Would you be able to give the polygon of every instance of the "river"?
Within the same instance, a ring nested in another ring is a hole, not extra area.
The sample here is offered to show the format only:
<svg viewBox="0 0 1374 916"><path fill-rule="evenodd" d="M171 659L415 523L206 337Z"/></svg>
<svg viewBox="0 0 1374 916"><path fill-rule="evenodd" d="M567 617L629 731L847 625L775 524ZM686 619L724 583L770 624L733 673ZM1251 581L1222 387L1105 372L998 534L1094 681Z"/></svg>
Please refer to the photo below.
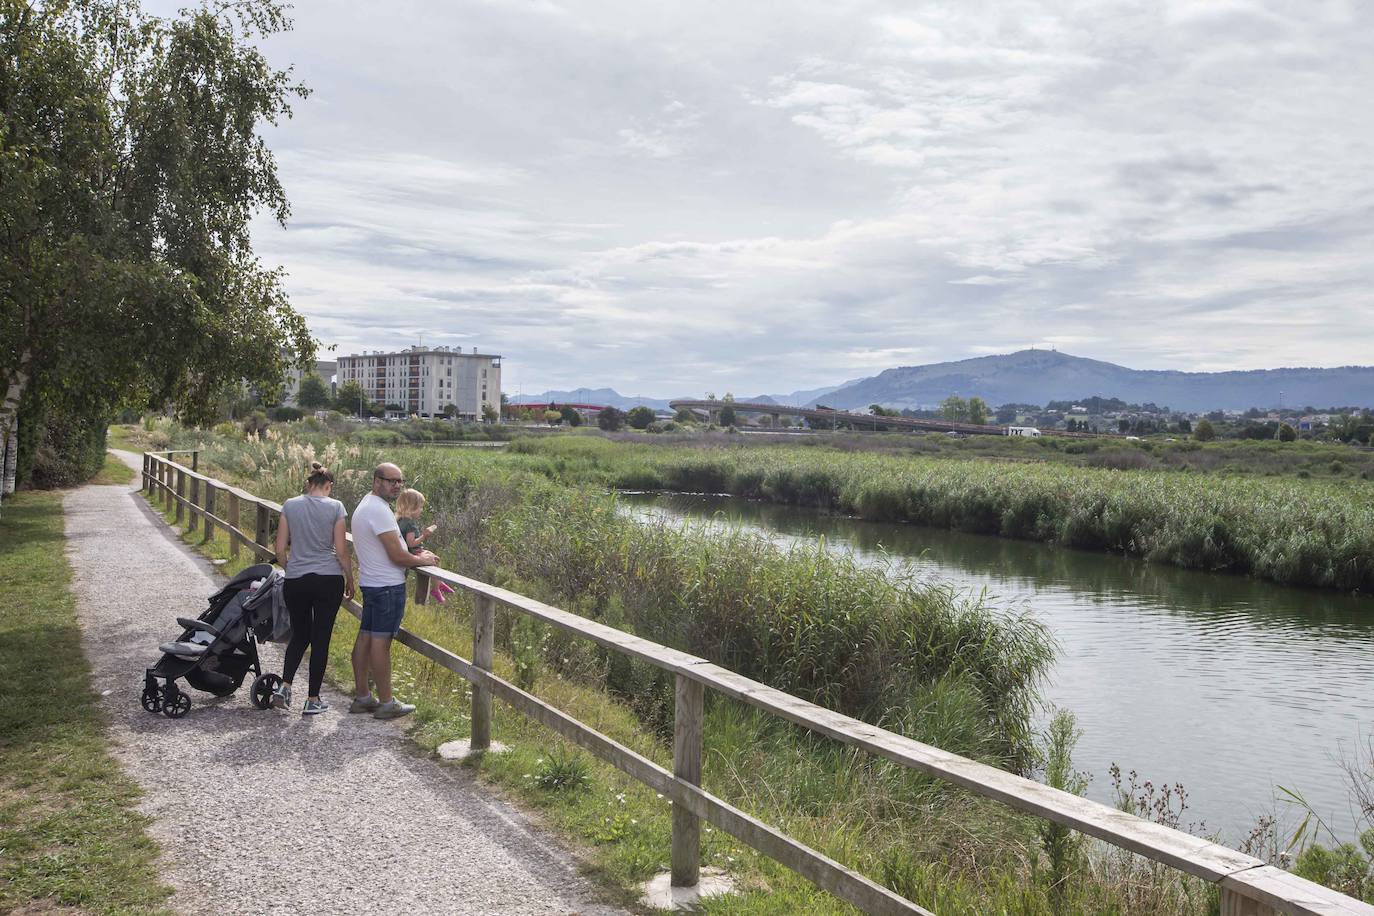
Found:
<svg viewBox="0 0 1374 916"><path fill-rule="evenodd" d="M1110 804L1116 800L1108 770L1113 763L1156 785L1182 783L1188 794L1184 820L1237 844L1263 814L1275 814L1291 828L1305 813L1283 798L1279 785L1299 793L1342 838L1351 838L1357 822L1341 761L1358 761L1369 771L1374 722L1374 600L1286 587L1241 577L1200 573L1045 545L903 525L868 522L802 509L728 497L679 494L621 494L621 505L637 517L692 524L744 526L785 544L825 537L828 546L874 563L907 560L918 573L972 593L984 591L996 607L1027 610L1046 623L1060 645L1045 694L1051 704L1073 711L1083 732L1075 754L1076 767L1092 775L1088 796Z"/></svg>

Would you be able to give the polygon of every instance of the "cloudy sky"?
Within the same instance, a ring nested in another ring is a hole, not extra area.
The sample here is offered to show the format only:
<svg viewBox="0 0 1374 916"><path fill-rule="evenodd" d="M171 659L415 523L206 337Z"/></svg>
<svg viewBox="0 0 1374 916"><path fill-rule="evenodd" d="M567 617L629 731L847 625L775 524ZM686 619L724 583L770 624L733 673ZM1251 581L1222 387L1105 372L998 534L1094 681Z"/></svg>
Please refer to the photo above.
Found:
<svg viewBox="0 0 1374 916"><path fill-rule="evenodd" d="M566 2L559 0L367 3L306 0L295 7L295 31L269 41L268 52L315 90L271 136L294 213L286 231L266 222L254 233L261 256L286 268L292 300L336 354L425 342L503 353L508 392L609 385L625 394L774 393L835 383L888 368L1042 346L1141 368L1217 369L1374 363L1374 5L1360 0L1001 0L994 2Z"/></svg>

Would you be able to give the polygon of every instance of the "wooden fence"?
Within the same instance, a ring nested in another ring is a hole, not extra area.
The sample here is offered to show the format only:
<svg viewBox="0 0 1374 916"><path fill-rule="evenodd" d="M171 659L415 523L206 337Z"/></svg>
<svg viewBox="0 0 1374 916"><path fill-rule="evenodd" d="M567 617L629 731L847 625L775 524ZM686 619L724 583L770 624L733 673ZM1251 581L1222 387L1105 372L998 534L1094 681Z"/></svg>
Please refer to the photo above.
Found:
<svg viewBox="0 0 1374 916"><path fill-rule="evenodd" d="M674 650L504 589L436 567L419 568L414 601L424 604L434 579L471 594L474 607L472 661L402 629L396 641L472 682L471 747L478 752L490 746L493 697L551 729L672 800L671 884L693 888L699 879L700 825L707 821L865 912L879 914L929 914L923 908L710 794L700 786L704 699L707 688L879 757L943 779L969 790L1220 886L1222 916L1269 916L1276 913L1374 916L1374 907L1299 877L1249 855L911 739L805 701L687 653ZM676 677L673 769L669 771L492 673L496 608L531 617L672 673ZM273 520L281 506L197 472L194 453L191 468L171 461L164 452L143 454L142 488L208 541L217 527L227 533L233 557L244 547L263 560L273 560ZM362 608L351 600L345 605L358 617Z"/></svg>

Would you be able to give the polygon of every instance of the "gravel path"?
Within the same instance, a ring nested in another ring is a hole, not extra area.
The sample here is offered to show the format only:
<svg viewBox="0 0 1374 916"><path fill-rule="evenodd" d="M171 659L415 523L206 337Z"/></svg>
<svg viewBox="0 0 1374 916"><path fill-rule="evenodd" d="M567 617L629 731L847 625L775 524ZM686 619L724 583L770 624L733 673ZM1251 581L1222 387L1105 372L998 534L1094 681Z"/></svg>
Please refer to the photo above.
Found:
<svg viewBox="0 0 1374 916"><path fill-rule="evenodd" d="M162 846L166 880L177 889L172 904L179 912L237 914L395 913L606 914L624 912L605 903L605 894L578 875L573 856L460 768L442 765L418 753L400 724L346 713L347 698L325 687L332 710L318 717L252 709L246 687L225 700L191 690L193 707L181 721L148 714L138 704L143 670L158 660L157 644L175 636L175 616L198 616L223 577L180 543L135 492L124 486L86 486L65 498L66 529L86 652L92 663L95 689L109 718L115 755L146 792L141 809L155 820L151 831ZM267 645L263 660L267 670L280 671L280 647ZM137 470L140 456L115 452Z"/></svg>

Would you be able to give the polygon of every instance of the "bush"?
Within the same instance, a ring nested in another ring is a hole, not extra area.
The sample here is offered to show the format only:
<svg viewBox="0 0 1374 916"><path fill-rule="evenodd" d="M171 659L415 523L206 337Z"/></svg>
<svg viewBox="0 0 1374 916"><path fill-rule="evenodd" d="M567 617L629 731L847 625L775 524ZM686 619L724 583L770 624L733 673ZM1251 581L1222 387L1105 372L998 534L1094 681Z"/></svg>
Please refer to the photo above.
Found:
<svg viewBox="0 0 1374 916"><path fill-rule="evenodd" d="M300 420L305 416L304 411L296 407L288 406L278 406L271 408L268 412L268 416L270 420L282 422L291 422Z"/></svg>
<svg viewBox="0 0 1374 916"><path fill-rule="evenodd" d="M19 476L34 488L43 489L74 486L93 478L103 465L107 424L103 419L51 412L31 411L26 416L33 426L29 428L32 451L26 456L22 445L27 437L21 436ZM22 424L26 415L20 415Z"/></svg>
<svg viewBox="0 0 1374 916"><path fill-rule="evenodd" d="M269 427L269 421L266 413L261 410L256 410L242 420L241 427L242 431L245 435L252 436L261 436Z"/></svg>
<svg viewBox="0 0 1374 916"><path fill-rule="evenodd" d="M608 431L617 431L621 429L625 421L625 416L623 412L613 406L609 406L602 409L597 416L597 424L600 429Z"/></svg>

